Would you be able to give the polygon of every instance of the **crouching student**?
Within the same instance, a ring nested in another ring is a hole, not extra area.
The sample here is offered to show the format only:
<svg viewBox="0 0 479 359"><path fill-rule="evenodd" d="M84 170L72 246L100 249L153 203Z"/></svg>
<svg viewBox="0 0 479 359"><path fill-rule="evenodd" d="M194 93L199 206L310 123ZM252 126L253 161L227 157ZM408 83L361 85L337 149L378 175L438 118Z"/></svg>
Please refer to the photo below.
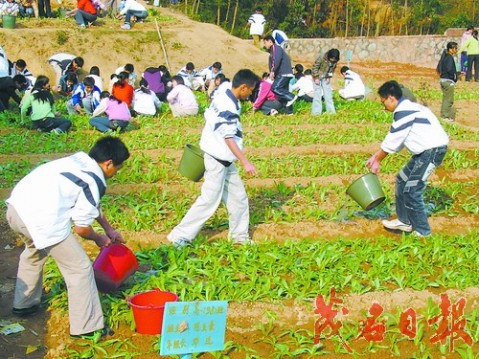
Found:
<svg viewBox="0 0 479 359"><path fill-rule="evenodd" d="M54 100L53 96L50 90L50 82L48 77L40 75L35 82L31 94L26 97L21 108L21 118L23 123L25 123L27 113L30 108L31 110L31 118L33 128L43 132L50 132L58 134L65 133L69 130L72 124L69 120L61 117L57 117L55 113Z"/></svg>
<svg viewBox="0 0 479 359"><path fill-rule="evenodd" d="M189 116L193 116L198 114L199 107L195 96L192 90L184 85L184 80L181 76L177 75L172 78L172 83L173 87L171 91L167 94L167 100L169 104L174 117Z"/></svg>
<svg viewBox="0 0 479 359"><path fill-rule="evenodd" d="M126 103L121 101L110 95L109 91L103 91L101 94L101 101L99 105L93 113L93 116L88 123L101 132L117 131L119 128L122 132L128 125L131 118L131 114ZM105 113L108 116L99 116Z"/></svg>
<svg viewBox="0 0 479 359"><path fill-rule="evenodd" d="M307 69L297 79L296 83L289 87L291 92L297 91L294 100L300 99L310 103L313 101L314 95L314 80L312 76L312 69Z"/></svg>
<svg viewBox="0 0 479 359"><path fill-rule="evenodd" d="M276 115L282 107L282 105L276 98L276 96L272 90L272 84L273 82L270 78L269 73L265 72L262 77L262 81L260 82L258 95L253 105L253 111L262 111L266 115Z"/></svg>
<svg viewBox="0 0 479 359"><path fill-rule="evenodd" d="M339 90L339 94L343 99L350 100L357 100L364 99L365 95L365 86L359 74L353 72L348 66L344 66L339 70L343 76L345 81L344 88Z"/></svg>
<svg viewBox="0 0 479 359"><path fill-rule="evenodd" d="M161 102L153 91L148 88L148 82L143 78L140 82L140 88L135 90L133 97L133 109L135 113L142 115L154 116L161 106Z"/></svg>
<svg viewBox="0 0 479 359"><path fill-rule="evenodd" d="M94 84L94 79L90 77L86 77L82 83L81 83L75 88L71 99L67 101L67 109L70 114L92 114L93 112L99 104L100 100L100 90Z"/></svg>
<svg viewBox="0 0 479 359"><path fill-rule="evenodd" d="M117 16L120 18L124 18L124 23L121 27L122 29L127 30L131 29L131 18L134 16L137 22L143 22L148 15L146 8L140 3L135 0L125 0L121 7L120 14Z"/></svg>

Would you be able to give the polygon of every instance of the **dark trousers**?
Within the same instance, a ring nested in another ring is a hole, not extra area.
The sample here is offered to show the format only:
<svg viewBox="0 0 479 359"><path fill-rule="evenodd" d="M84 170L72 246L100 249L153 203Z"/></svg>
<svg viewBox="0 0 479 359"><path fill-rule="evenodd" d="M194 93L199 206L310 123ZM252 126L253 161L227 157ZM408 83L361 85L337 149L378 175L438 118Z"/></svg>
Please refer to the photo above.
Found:
<svg viewBox="0 0 479 359"><path fill-rule="evenodd" d="M94 15L85 11L81 10L77 10L77 11L75 14L75 19L77 24L82 25L86 25L86 22L91 23L92 23L97 19L97 15Z"/></svg>
<svg viewBox="0 0 479 359"><path fill-rule="evenodd" d="M260 109L265 115L269 115L273 109L277 110L278 111L282 108L282 104L279 101L275 100L269 101L271 100L268 100L264 102Z"/></svg>
<svg viewBox="0 0 479 359"><path fill-rule="evenodd" d="M50 2L50 0L38 0L38 14L40 18L46 17L48 18L52 17L51 7Z"/></svg>
<svg viewBox="0 0 479 359"><path fill-rule="evenodd" d="M479 54L477 55L468 55L467 57L468 65L467 63L466 81L470 81L472 79L472 75L473 69L474 67L474 79L475 81L479 81Z"/></svg>
<svg viewBox="0 0 479 359"><path fill-rule="evenodd" d="M9 109L9 101L11 96L10 95L6 93L1 93L0 91L0 112L2 112Z"/></svg>
<svg viewBox="0 0 479 359"><path fill-rule="evenodd" d="M272 86L272 90L276 95L279 102L285 103L289 101L293 100L294 96L289 90L289 87L290 77L286 77L281 75L277 77L276 76Z"/></svg>
<svg viewBox="0 0 479 359"><path fill-rule="evenodd" d="M396 177L396 189L395 193L396 201L396 210L399 220L404 223L411 224L413 229L423 235L428 235L432 232L427 219L423 196L426 185L426 180L432 173L442 162L447 151L447 146L436 147L413 156L410 160L402 169Z"/></svg>
<svg viewBox="0 0 479 359"><path fill-rule="evenodd" d="M51 118L53 117L47 117L46 119L40 120L32 121L34 129L38 129L43 132L49 132L53 130L58 128L59 129L63 132L67 132L69 128L70 128L72 124L70 120L62 118L57 117Z"/></svg>

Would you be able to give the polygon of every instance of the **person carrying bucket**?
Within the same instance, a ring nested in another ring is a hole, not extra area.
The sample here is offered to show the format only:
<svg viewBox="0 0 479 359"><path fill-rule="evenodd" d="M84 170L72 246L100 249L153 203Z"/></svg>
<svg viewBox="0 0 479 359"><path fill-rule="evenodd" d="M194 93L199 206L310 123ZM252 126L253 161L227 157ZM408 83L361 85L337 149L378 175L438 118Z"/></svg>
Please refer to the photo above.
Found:
<svg viewBox="0 0 479 359"><path fill-rule="evenodd" d="M200 147L204 151L205 179L202 187L201 194L182 220L169 234L167 238L177 249L185 246L195 238L205 223L214 213L223 199L225 203L229 214L229 237L236 243L241 244L252 243L249 234L249 206L247 194L234 162L238 159L248 174L253 175L258 174L256 168L243 153L243 133L240 118L241 109L240 101L249 98L260 78L250 70L244 69L237 72L232 81L232 88L216 95L211 105L204 113L205 123L200 142Z"/></svg>
<svg viewBox="0 0 479 359"><path fill-rule="evenodd" d="M383 220L382 224L387 229L411 232L420 237L429 236L431 232L426 213L423 197L427 179L442 162L446 153L449 140L448 136L436 116L426 107L403 98L401 89L397 81L388 81L379 88L378 93L386 110L393 113L393 122L389 131L382 143L380 149L369 158L366 164L374 174L379 171L381 161L389 154L398 152L405 146L412 154L411 160L401 169L396 178L396 191L395 189L397 219L391 220Z"/></svg>
<svg viewBox="0 0 479 359"><path fill-rule="evenodd" d="M15 232L22 235L25 246L19 262L12 313L19 316L27 316L35 314L39 308L41 300L43 267L49 255L55 260L66 283L68 295L70 333L72 337L96 340L108 333L105 327L103 314L91 262L81 245L71 231L72 223L75 233L83 238L94 241L99 247L106 247L115 242L124 242L122 235L113 229L101 211L99 202L106 189L106 179L113 177L121 168L130 155L128 150L122 141L115 137L107 136L98 140L88 153L79 152L70 156L43 164L22 179L14 188L11 195L7 200L7 219L10 226ZM104 230L105 234L98 233L91 227L95 219Z"/></svg>

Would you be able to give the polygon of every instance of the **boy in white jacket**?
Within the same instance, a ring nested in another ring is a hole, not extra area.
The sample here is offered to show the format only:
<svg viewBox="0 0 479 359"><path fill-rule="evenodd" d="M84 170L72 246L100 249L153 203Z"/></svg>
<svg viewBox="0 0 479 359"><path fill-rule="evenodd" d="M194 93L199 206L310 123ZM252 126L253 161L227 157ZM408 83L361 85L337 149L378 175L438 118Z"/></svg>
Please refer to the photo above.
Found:
<svg viewBox="0 0 479 359"><path fill-rule="evenodd" d="M345 80L345 84L344 89L341 89L338 91L340 96L344 99L349 100L354 100L363 99L365 95L365 86L360 76L356 73L351 70L347 66L343 66L340 71L343 76Z"/></svg>
<svg viewBox="0 0 479 359"><path fill-rule="evenodd" d="M131 17L134 16L138 22L143 22L146 17L147 17L148 13L145 7L140 3L135 0L126 0L121 2L120 6L121 10L118 16L120 18L124 18L124 23L120 28L127 30L131 29Z"/></svg>

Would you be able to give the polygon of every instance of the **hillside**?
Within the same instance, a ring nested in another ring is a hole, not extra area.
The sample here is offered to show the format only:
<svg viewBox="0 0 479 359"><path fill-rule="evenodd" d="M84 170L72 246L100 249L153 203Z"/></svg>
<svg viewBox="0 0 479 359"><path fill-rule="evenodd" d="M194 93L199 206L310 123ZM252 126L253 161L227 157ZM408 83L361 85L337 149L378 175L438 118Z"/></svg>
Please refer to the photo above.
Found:
<svg viewBox="0 0 479 359"><path fill-rule="evenodd" d="M93 26L81 31L72 18L64 19L21 19L17 21L17 27L13 30L0 28L0 43L11 60L22 58L26 60L29 70L34 74L45 74L53 77L53 72L46 61L50 56L59 52L66 52L82 56L85 60L84 69L88 71L91 66L99 66L103 79L107 80L116 68L127 63L133 63L138 72L142 72L146 67L167 64L161 45L155 22L156 17L164 41L171 73L175 73L189 61L193 62L198 69L211 65L214 61L220 61L223 65L225 74L230 77L238 70L245 67L260 73L267 69L267 53L259 51L248 41L234 37L215 25L193 21L180 12L167 8L154 8L159 14L148 17L145 23L135 24L130 31L120 29L121 21L108 18L99 18Z"/></svg>

